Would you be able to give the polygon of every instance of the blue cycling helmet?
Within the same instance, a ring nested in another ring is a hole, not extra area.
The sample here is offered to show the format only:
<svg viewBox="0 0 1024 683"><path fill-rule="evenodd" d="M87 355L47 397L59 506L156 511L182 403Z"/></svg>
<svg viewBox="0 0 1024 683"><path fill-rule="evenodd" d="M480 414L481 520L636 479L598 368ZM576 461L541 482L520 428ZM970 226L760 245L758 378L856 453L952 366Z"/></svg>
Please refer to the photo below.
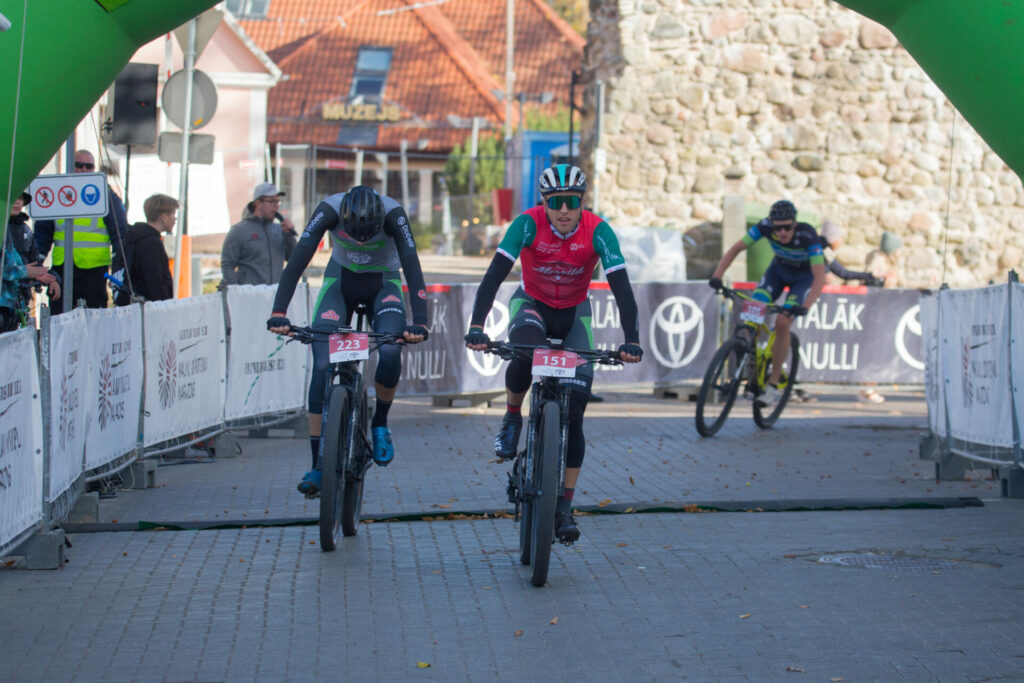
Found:
<svg viewBox="0 0 1024 683"><path fill-rule="evenodd" d="M797 214L797 210L794 204L788 200L779 200L770 207L769 218L772 221L782 221L795 220Z"/></svg>
<svg viewBox="0 0 1024 683"><path fill-rule="evenodd" d="M580 168L569 164L559 164L543 170L538 182L539 191L542 196L562 192L577 192L582 194L586 192L587 186L586 176Z"/></svg>
<svg viewBox="0 0 1024 683"><path fill-rule="evenodd" d="M340 204L339 213L343 230L356 241L363 242L368 241L378 234L383 227L384 217L384 209L380 196L372 188L363 185L351 188L344 196Z"/></svg>

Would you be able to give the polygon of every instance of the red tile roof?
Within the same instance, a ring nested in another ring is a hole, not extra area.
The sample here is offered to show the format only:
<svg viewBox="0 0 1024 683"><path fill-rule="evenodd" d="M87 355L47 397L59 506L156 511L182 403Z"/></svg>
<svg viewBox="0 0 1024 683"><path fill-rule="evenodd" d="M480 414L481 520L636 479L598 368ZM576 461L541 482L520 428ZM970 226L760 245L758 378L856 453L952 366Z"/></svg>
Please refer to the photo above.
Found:
<svg viewBox="0 0 1024 683"><path fill-rule="evenodd" d="M504 103L493 92L504 90L506 0L271 0L267 19L240 19L245 31L272 57L288 78L270 91L268 109L268 142L336 144L341 122L322 119L322 105L347 101L359 46L369 45L393 48L392 63L383 97L385 105L396 105L402 113L400 122L381 124L374 149L397 149L403 137L415 148L417 140L429 139L428 151L446 151L469 136L468 122L475 116L485 119L491 129L500 130L504 122ZM581 65L584 41L541 0L519 0L516 4L515 69L518 81L515 90L531 93L553 92L557 98L548 110L567 100L571 70ZM462 120L463 127L452 125L451 114ZM513 107L513 125L517 125L517 107Z"/></svg>

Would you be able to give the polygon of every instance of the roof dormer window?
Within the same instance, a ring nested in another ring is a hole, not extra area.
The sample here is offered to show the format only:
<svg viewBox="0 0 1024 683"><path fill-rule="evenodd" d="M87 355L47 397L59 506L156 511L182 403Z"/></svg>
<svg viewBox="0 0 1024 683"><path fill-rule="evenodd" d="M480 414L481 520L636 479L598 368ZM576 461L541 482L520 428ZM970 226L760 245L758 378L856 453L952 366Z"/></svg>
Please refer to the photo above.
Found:
<svg viewBox="0 0 1024 683"><path fill-rule="evenodd" d="M266 18L270 0L226 0L226 7L232 14L238 17L251 18Z"/></svg>
<svg viewBox="0 0 1024 683"><path fill-rule="evenodd" d="M355 70L349 95L350 101L361 97L363 102L380 104L382 99L392 58L392 48L368 46L361 46L358 53Z"/></svg>

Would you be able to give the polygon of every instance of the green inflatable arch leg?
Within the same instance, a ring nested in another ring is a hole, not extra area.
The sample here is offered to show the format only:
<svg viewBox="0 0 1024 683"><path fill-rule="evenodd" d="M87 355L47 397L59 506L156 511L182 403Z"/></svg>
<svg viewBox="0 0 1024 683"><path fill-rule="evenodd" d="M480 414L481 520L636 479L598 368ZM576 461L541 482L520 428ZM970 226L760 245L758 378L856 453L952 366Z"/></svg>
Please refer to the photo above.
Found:
<svg viewBox="0 0 1024 683"><path fill-rule="evenodd" d="M3 5L3 13L13 26L0 35L0 58L6 95L5 106L0 108L0 206L8 216L8 195L17 196L38 173L117 76L139 47L186 22L215 4L218 0L10 0ZM0 226L0 234L7 228L5 219Z"/></svg>

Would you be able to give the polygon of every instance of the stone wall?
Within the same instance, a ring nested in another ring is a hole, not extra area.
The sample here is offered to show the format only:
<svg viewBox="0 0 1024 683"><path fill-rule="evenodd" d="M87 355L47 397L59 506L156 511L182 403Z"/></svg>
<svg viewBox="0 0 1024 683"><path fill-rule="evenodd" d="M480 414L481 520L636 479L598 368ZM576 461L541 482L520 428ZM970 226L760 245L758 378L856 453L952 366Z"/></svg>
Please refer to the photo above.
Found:
<svg viewBox="0 0 1024 683"><path fill-rule="evenodd" d="M584 68L583 165L598 186L600 211L615 224L670 227L688 233L690 278L706 276L720 250L723 198L731 194L764 205L786 196L801 209L846 227L846 241L837 258L850 268L861 267L885 230L901 236L904 246L896 256L905 287L932 287L944 280L954 287L1005 281L1008 268L1020 269L1024 252L1024 190L1020 180L978 136L887 29L829 0L592 0ZM595 81L605 82L606 105L600 147L606 151L607 168L595 174Z"/></svg>

